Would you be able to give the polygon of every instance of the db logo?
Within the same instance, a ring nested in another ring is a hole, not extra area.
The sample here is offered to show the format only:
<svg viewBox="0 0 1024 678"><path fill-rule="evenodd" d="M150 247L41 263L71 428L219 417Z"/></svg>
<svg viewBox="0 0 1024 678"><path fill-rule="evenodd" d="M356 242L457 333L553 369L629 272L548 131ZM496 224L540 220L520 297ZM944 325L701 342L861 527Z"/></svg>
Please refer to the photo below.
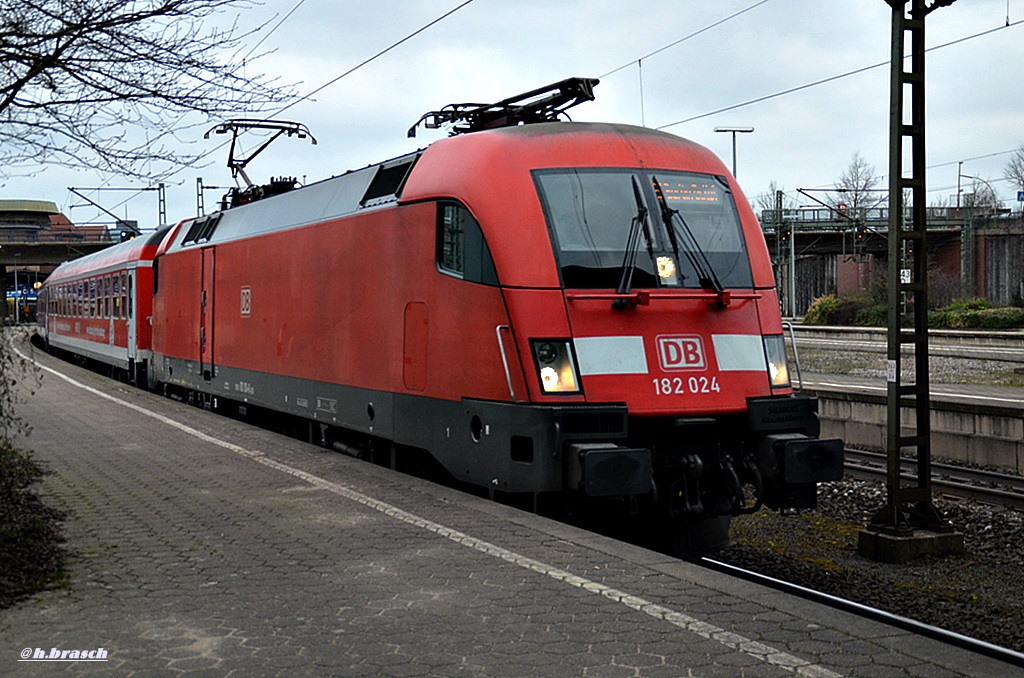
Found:
<svg viewBox="0 0 1024 678"><path fill-rule="evenodd" d="M252 298L251 287L246 286L241 288L240 303L240 308L241 316L246 317L251 316L251 310Z"/></svg>
<svg viewBox="0 0 1024 678"><path fill-rule="evenodd" d="M696 335L661 335L656 338L660 365L664 371L691 370L706 370L705 354L701 337Z"/></svg>

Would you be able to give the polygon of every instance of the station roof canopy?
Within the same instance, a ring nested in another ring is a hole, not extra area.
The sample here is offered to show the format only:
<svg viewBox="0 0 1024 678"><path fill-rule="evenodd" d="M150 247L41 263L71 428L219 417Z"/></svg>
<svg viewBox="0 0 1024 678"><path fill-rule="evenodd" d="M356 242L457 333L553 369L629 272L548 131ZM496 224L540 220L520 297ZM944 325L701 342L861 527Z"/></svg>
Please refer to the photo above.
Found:
<svg viewBox="0 0 1024 678"><path fill-rule="evenodd" d="M60 214L56 204L52 201L20 199L0 199L0 213L9 212L24 212L39 213L48 215L53 214Z"/></svg>

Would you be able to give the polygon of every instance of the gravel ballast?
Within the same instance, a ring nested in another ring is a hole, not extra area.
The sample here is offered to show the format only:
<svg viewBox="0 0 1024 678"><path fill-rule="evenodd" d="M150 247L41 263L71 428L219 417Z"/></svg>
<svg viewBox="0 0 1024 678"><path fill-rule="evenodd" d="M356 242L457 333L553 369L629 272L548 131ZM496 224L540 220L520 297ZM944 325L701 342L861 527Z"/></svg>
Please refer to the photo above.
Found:
<svg viewBox="0 0 1024 678"><path fill-rule="evenodd" d="M784 516L766 510L734 519L731 534L736 544L716 556L718 560L1024 653L1024 513L968 502L936 498L933 503L957 531L964 533L965 552L961 555L921 559L898 565L875 562L859 555L857 550L858 534L886 501L885 482L848 479L819 486L817 510ZM1019 386L1022 378L1013 363L931 356L929 374L932 384L966 383ZM803 372L839 378L844 374L885 378L884 355L814 349L800 352Z"/></svg>
<svg viewBox="0 0 1024 678"><path fill-rule="evenodd" d="M1024 523L1023 513L964 502L936 500L935 505L964 537L965 551L962 555L919 559L900 565L875 562L857 554L858 533L885 502L885 486L880 483L848 479L819 487L817 510L786 516L767 511L734 519L731 533L736 544L715 556L717 560L1024 653Z"/></svg>

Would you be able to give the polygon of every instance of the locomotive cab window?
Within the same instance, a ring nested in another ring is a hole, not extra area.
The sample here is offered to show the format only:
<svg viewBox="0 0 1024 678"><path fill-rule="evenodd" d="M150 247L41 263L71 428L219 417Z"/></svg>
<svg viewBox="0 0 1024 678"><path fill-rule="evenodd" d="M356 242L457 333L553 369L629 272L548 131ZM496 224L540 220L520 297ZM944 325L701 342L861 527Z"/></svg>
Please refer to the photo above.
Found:
<svg viewBox="0 0 1024 678"><path fill-rule="evenodd" d="M534 176L565 288L619 288L627 281L635 288L679 287L688 288L708 287L712 280L724 288L751 288L753 283L745 239L732 193L724 177L680 171L637 169L573 169L535 170Z"/></svg>
<svg viewBox="0 0 1024 678"><path fill-rule="evenodd" d="M490 285L498 285L497 276L492 258L482 232L478 223L467 208L457 203L446 202L438 204L438 212L436 258L438 269L444 273L467 281Z"/></svg>

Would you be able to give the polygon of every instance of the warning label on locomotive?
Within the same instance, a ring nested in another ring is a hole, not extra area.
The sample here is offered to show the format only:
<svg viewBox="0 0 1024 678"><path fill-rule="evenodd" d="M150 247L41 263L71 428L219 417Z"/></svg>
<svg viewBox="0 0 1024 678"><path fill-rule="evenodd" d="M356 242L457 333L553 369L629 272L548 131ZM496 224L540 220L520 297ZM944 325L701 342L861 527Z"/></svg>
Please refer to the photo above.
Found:
<svg viewBox="0 0 1024 678"><path fill-rule="evenodd" d="M817 398L793 397L791 398L780 398L748 399L749 425L752 431L761 431L786 430L805 426L813 419L817 409Z"/></svg>

